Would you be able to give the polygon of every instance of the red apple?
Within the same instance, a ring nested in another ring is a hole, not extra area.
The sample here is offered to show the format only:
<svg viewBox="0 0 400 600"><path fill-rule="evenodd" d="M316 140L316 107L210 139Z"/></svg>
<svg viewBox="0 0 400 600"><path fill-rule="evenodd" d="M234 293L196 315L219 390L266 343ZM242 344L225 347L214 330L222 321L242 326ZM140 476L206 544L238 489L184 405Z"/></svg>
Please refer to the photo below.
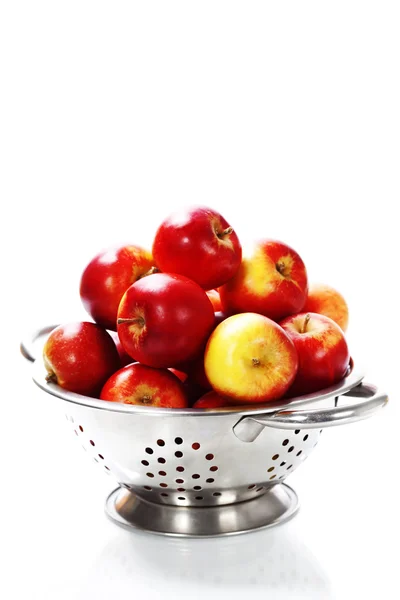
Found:
<svg viewBox="0 0 400 600"><path fill-rule="evenodd" d="M240 264L242 253L240 243L236 234L231 226L218 212L206 207L195 207L173 214L165 220L157 230L153 246L153 256L158 267L164 272L175 273L187 276L206 290L215 288L223 284L236 274Z"/></svg>
<svg viewBox="0 0 400 600"><path fill-rule="evenodd" d="M80 295L85 308L95 321L107 329L116 330L116 322L118 306L123 295L129 286L150 270L154 263L149 252L138 246L131 245L108 249L98 254L87 266L82 274L80 286Z"/></svg>
<svg viewBox="0 0 400 600"><path fill-rule="evenodd" d="M193 406L193 408L204 409L210 409L227 407L232 406L232 400L223 397L213 390L207 393L196 401Z"/></svg>
<svg viewBox="0 0 400 600"><path fill-rule="evenodd" d="M231 398L237 403L259 403L278 399L283 396L293 382L296 374L298 362L297 353L293 343L290 338L280 326L269 318L253 313L244 313L229 317L217 326L211 335L207 344L204 362L206 375L215 391L224 396Z"/></svg>
<svg viewBox="0 0 400 600"><path fill-rule="evenodd" d="M180 381L184 383L187 379L188 378L188 374L180 370L173 368L169 368L168 370L174 374Z"/></svg>
<svg viewBox="0 0 400 600"><path fill-rule="evenodd" d="M307 298L307 275L305 266L299 255L290 247L280 242L271 240L257 242L251 254L244 258L237 273L232 279L219 289L223 311L229 314L248 312L255 312L277 321L289 315L301 311Z"/></svg>
<svg viewBox="0 0 400 600"><path fill-rule="evenodd" d="M114 342L108 333L98 325L88 322L77 322L58 326L50 334L44 346L43 355L45 366L48 372L47 380L55 382L61 387L73 392L89 396L97 397L105 381L121 366L119 356Z"/></svg>
<svg viewBox="0 0 400 600"><path fill-rule="evenodd" d="M306 303L304 308L304 312L312 312L324 315L330 318L338 324L344 332L347 330L349 314L347 304L343 296L336 290L328 285L320 284L314 284L310 286Z"/></svg>
<svg viewBox="0 0 400 600"><path fill-rule="evenodd" d="M123 367L136 361L129 355L128 355L122 345L118 335L117 332L109 330L111 331L108 332L114 341L120 358L121 364L122 368Z"/></svg>
<svg viewBox="0 0 400 600"><path fill-rule="evenodd" d="M345 375L349 365L350 357L347 344L343 333L339 326L331 319L325 316L314 313L302 313L285 319L280 324L293 341L299 357L299 366L295 380L289 392L291 397L302 395L321 390L332 385L342 379Z"/></svg>
<svg viewBox="0 0 400 600"><path fill-rule="evenodd" d="M192 359L201 351L214 325L214 314L212 305L204 290L196 283L185 277L173 274L158 273L144 277L128 288L121 301L118 312L118 335L127 353L144 364L155 367L178 367L179 363Z"/></svg>
<svg viewBox="0 0 400 600"><path fill-rule="evenodd" d="M214 289L207 291L207 294L209 298L212 303L215 313L216 312L222 311L222 308L220 296L218 291Z"/></svg>
<svg viewBox="0 0 400 600"><path fill-rule="evenodd" d="M112 375L105 384L101 392L100 399L109 401L142 406L148 406L166 408L184 408L188 407L188 401L181 381L172 373L166 369L157 369L137 363L133 363L123 368Z"/></svg>

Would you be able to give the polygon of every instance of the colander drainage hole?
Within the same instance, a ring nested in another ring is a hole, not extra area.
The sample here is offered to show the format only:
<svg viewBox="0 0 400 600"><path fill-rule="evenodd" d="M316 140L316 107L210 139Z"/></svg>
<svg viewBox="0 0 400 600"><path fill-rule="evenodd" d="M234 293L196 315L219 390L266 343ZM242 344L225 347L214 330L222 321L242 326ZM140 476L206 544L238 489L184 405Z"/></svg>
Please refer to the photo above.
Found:
<svg viewBox="0 0 400 600"><path fill-rule="evenodd" d="M79 429L82 433L84 431L83 427L80 425L79 424Z"/></svg>
<svg viewBox="0 0 400 600"><path fill-rule="evenodd" d="M275 477L276 479L276 474L273 475L268 479L273 480Z"/></svg>
<svg viewBox="0 0 400 600"><path fill-rule="evenodd" d="M256 492L259 492L263 490L265 488L262 487L260 487L256 489Z"/></svg>
<svg viewBox="0 0 400 600"><path fill-rule="evenodd" d="M295 430L294 432L296 435L300 433L300 430Z"/></svg>
<svg viewBox="0 0 400 600"><path fill-rule="evenodd" d="M285 461L281 462L280 465L281 467L287 464L286 463Z"/></svg>
<svg viewBox="0 0 400 600"><path fill-rule="evenodd" d="M272 466L272 468L271 466L268 470L268 472L271 472L276 468Z"/></svg>
<svg viewBox="0 0 400 600"><path fill-rule="evenodd" d="M177 468L176 466L176 471L180 472L184 472L184 470L185 470L183 466L178 466Z"/></svg>
<svg viewBox="0 0 400 600"><path fill-rule="evenodd" d="M158 439L157 441L157 445L163 447L161 446L165 446L165 441L161 439Z"/></svg>
<svg viewBox="0 0 400 600"><path fill-rule="evenodd" d="M182 484L184 483L184 480L180 478L175 480L177 482L175 483Z"/></svg>
<svg viewBox="0 0 400 600"><path fill-rule="evenodd" d="M149 486L144 486L144 489L148 491L152 491L152 488Z"/></svg>
<svg viewBox="0 0 400 600"><path fill-rule="evenodd" d="M90 440L90 443L94 448L95 444L93 440Z"/></svg>
<svg viewBox="0 0 400 600"><path fill-rule="evenodd" d="M164 483L160 483L160 487L167 488L168 486L168 484Z"/></svg>
<svg viewBox="0 0 400 600"><path fill-rule="evenodd" d="M147 460L143 460L142 459L141 464L145 466L149 466L149 462Z"/></svg>
<svg viewBox="0 0 400 600"><path fill-rule="evenodd" d="M110 468L108 466L104 466L104 468L108 471L110 471Z"/></svg>
<svg viewBox="0 0 400 600"><path fill-rule="evenodd" d="M289 465L287 468L287 470L291 469L293 465Z"/></svg>
<svg viewBox="0 0 400 600"><path fill-rule="evenodd" d="M294 450L294 446L291 446L288 450L288 452L292 452Z"/></svg>
<svg viewBox="0 0 400 600"><path fill-rule="evenodd" d="M187 490L184 488L177 488L177 491L180 492L184 492Z"/></svg>
<svg viewBox="0 0 400 600"><path fill-rule="evenodd" d="M203 497L201 496L196 496L195 499L201 501L199 500L203 500Z"/></svg>
<svg viewBox="0 0 400 600"><path fill-rule="evenodd" d="M202 487L200 486L194 486L193 489L194 490L198 491L202 489Z"/></svg>
<svg viewBox="0 0 400 600"><path fill-rule="evenodd" d="M209 483L213 483L215 480L213 478L209 478L205 480L207 481L205 482Z"/></svg>
<svg viewBox="0 0 400 600"><path fill-rule="evenodd" d="M181 451L177 451L176 450L175 455L177 458L181 458L183 457L183 453Z"/></svg>
<svg viewBox="0 0 400 600"><path fill-rule="evenodd" d="M104 460L104 456L102 454L98 454L98 457L103 460Z"/></svg>
<svg viewBox="0 0 400 600"><path fill-rule="evenodd" d="M200 444L196 442L192 444L192 449L196 450L200 449Z"/></svg>
<svg viewBox="0 0 400 600"><path fill-rule="evenodd" d="M183 501L187 499L184 497L180 497L182 496L178 497L177 499Z"/></svg>
<svg viewBox="0 0 400 600"><path fill-rule="evenodd" d="M166 462L166 459L162 457L160 457L156 460L158 460L158 463L163 464L167 463Z"/></svg>
<svg viewBox="0 0 400 600"><path fill-rule="evenodd" d="M157 473L161 476L165 476L168 474L164 471L160 471Z"/></svg>
<svg viewBox="0 0 400 600"><path fill-rule="evenodd" d="M210 466L210 471L212 472L216 472L218 470L218 466L212 466L211 468Z"/></svg>
<svg viewBox="0 0 400 600"><path fill-rule="evenodd" d="M221 496L221 493L219 492L214 492L213 495L214 496L216 497Z"/></svg>
<svg viewBox="0 0 400 600"><path fill-rule="evenodd" d="M214 455L211 453L210 453L205 456L206 460L210 460L209 461L214 459Z"/></svg>
<svg viewBox="0 0 400 600"><path fill-rule="evenodd" d="M146 473L146 474L149 478L153 478L154 476L154 474L150 472Z"/></svg>
<svg viewBox="0 0 400 600"><path fill-rule="evenodd" d="M277 460L279 458L279 454L275 454L272 458L272 460Z"/></svg>
<svg viewBox="0 0 400 600"><path fill-rule="evenodd" d="M177 445L181 445L183 443L183 439L181 437L177 437L175 438L175 442Z"/></svg>
<svg viewBox="0 0 400 600"><path fill-rule="evenodd" d="M199 479L200 477L200 475L198 474L193 474L192 477L194 479Z"/></svg>
<svg viewBox="0 0 400 600"><path fill-rule="evenodd" d="M250 490L256 488L256 484L251 484L253 485L249 485L248 488Z"/></svg>
<svg viewBox="0 0 400 600"><path fill-rule="evenodd" d="M161 493L160 496L164 497L168 497L170 495L167 493Z"/></svg>
<svg viewBox="0 0 400 600"><path fill-rule="evenodd" d="M296 455L296 456L300 456L302 454L302 450L300 450Z"/></svg>
<svg viewBox="0 0 400 600"><path fill-rule="evenodd" d="M153 449L149 447L148 446L145 450L146 453L149 454L153 454Z"/></svg>
<svg viewBox="0 0 400 600"><path fill-rule="evenodd" d="M289 442L288 438L287 440L286 438L282 443L283 446L286 446Z"/></svg>
<svg viewBox="0 0 400 600"><path fill-rule="evenodd" d="M303 438L303 441L307 441L308 437L309 437L307 433Z"/></svg>

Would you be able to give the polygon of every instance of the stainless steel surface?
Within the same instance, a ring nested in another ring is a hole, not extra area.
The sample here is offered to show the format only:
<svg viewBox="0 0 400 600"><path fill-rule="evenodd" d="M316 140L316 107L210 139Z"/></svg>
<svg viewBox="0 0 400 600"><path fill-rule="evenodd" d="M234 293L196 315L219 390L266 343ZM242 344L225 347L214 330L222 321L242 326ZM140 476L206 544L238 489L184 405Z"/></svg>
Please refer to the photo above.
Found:
<svg viewBox="0 0 400 600"><path fill-rule="evenodd" d="M39 359L33 366L33 381L47 393L61 400L67 421L78 440L99 467L114 477L121 487L134 494L122 495L131 506L146 506L149 515L149 503L158 510L167 507L190 507L193 512L178 513L196 516L198 510L207 507L223 507L252 500L263 505L276 496L269 494L307 458L318 442L323 427L332 425L337 418L356 420L384 405L387 397L374 391L374 396L365 399L365 390L376 390L371 386L357 387L363 376L352 367L347 377L341 382L326 390L286 402L281 401L258 407L205 411L193 409L158 409L106 402L72 393L45 381L46 371ZM353 388L361 399L356 408L346 406L346 412L334 407L337 398ZM253 443L243 443L242 439L249 441L249 435ZM308 406L306 412L297 409ZM108 502L108 512L112 511Z"/></svg>
<svg viewBox="0 0 400 600"><path fill-rule="evenodd" d="M377 387L363 382L342 396L362 398L365 402L342 406L337 406L335 400L335 407L328 409L290 410L280 410L270 416L259 416L243 417L234 427L234 434L243 442L253 442L265 427L269 427L290 430L300 427L306 430L340 425L354 422L371 417L378 410L384 407L388 401L388 396L378 391Z"/></svg>
<svg viewBox="0 0 400 600"><path fill-rule="evenodd" d="M122 526L139 530L178 537L211 537L242 534L247 532L272 526L284 522L295 514L298 509L298 499L295 491L284 483L271 488L251 501L230 505L212 507L207 509L164 506L147 501L126 490L119 488L113 491L107 499L105 507L106 513L110 519Z"/></svg>

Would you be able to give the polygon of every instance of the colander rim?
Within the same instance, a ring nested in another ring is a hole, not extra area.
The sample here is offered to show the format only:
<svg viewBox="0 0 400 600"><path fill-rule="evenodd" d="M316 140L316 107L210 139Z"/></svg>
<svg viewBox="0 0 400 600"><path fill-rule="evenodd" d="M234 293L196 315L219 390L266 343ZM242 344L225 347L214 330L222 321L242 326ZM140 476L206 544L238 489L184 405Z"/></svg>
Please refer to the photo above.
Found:
<svg viewBox="0 0 400 600"><path fill-rule="evenodd" d="M33 366L33 381L43 391L51 395L72 403L91 408L113 412L121 413L175 417L195 417L225 416L229 415L242 416L271 413L279 410L302 406L329 398L342 395L360 383L364 377L363 371L359 368L355 369L351 358L348 373L341 381L334 385L314 393L301 396L284 401L280 400L257 405L231 407L215 409L196 409L192 408L178 409L140 406L106 401L82 395L65 390L55 383L46 381L46 371L42 361L36 360Z"/></svg>

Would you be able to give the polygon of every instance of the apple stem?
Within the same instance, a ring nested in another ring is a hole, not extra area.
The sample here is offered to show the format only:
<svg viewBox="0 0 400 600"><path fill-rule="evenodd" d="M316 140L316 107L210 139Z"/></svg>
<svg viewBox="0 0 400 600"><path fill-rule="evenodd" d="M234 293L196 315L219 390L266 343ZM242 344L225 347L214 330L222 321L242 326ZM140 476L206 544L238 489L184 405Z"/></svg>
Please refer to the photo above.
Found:
<svg viewBox="0 0 400 600"><path fill-rule="evenodd" d="M233 232L233 228L230 226L221 232L222 231L216 231L216 234L218 238L222 240L223 239L227 236L231 234Z"/></svg>
<svg viewBox="0 0 400 600"><path fill-rule="evenodd" d="M144 319L140 317L138 318L119 318L117 319L117 323L118 325L123 324L130 324L128 325L138 324L142 326L143 327L145 323Z"/></svg>
<svg viewBox="0 0 400 600"><path fill-rule="evenodd" d="M140 277L140 279L144 277L148 276L152 274L158 273L161 271L156 266L152 266L151 268Z"/></svg>
<svg viewBox="0 0 400 600"><path fill-rule="evenodd" d="M259 359L255 358L252 358L253 367L254 366L259 366L261 364Z"/></svg>
<svg viewBox="0 0 400 600"><path fill-rule="evenodd" d="M50 372L46 375L45 379L47 383L57 383L57 377L55 373L54 372Z"/></svg>
<svg viewBox="0 0 400 600"><path fill-rule="evenodd" d="M301 331L302 334L306 333L307 327L311 317L310 314L307 314L304 320L304 322Z"/></svg>

